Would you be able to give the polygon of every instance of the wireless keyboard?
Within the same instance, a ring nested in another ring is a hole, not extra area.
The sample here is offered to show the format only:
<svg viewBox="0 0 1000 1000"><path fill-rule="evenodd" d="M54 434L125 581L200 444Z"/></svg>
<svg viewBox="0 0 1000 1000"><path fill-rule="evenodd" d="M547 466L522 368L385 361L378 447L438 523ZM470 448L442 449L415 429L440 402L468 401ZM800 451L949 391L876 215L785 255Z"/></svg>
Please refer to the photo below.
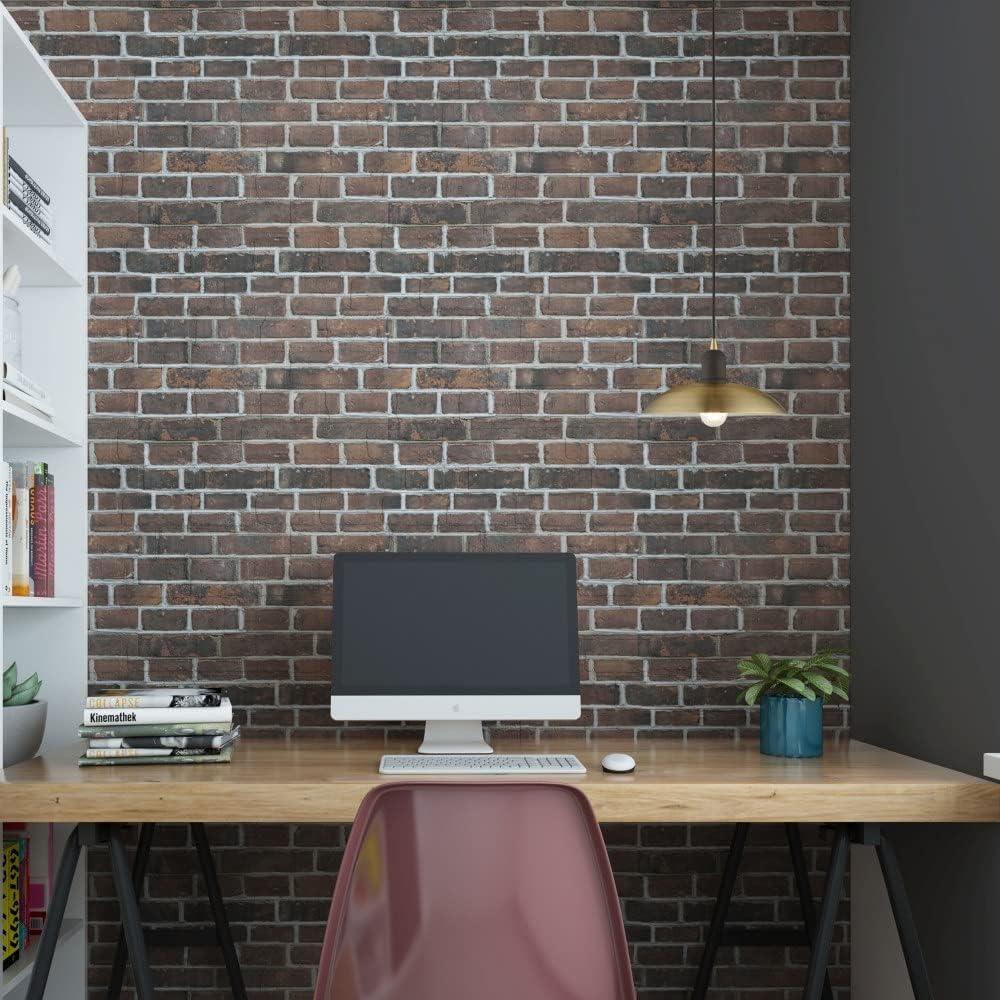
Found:
<svg viewBox="0 0 1000 1000"><path fill-rule="evenodd" d="M381 758L379 772L388 775L422 775L551 774L585 774L586 770L576 756L563 754L551 755L505 755L501 754L479 755L386 755Z"/></svg>

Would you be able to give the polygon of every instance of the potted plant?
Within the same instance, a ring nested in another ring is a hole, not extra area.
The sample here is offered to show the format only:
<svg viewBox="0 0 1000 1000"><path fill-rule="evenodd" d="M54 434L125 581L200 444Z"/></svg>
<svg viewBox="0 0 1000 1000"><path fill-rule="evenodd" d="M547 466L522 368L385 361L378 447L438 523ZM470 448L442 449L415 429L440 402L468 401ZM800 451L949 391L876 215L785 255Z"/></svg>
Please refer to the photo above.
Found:
<svg viewBox="0 0 1000 1000"><path fill-rule="evenodd" d="M755 654L737 665L742 678L752 683L741 695L749 707L760 701L760 751L768 755L799 758L821 756L823 751L822 725L823 721L823 706L828 698L835 696L848 699L849 671L838 661L846 654L832 650L823 650L805 659L773 659L765 654Z"/></svg>
<svg viewBox="0 0 1000 1000"><path fill-rule="evenodd" d="M36 699L42 685L36 673L19 684L17 677L17 666L15 661L3 672L3 765L7 767L33 757L39 750L44 734L48 703Z"/></svg>

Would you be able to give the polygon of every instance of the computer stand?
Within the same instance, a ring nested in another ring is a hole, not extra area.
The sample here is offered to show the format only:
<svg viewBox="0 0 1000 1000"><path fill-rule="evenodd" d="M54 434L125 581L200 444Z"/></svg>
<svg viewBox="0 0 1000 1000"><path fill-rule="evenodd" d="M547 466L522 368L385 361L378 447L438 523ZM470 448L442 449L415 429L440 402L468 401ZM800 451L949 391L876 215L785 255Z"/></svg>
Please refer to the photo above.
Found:
<svg viewBox="0 0 1000 1000"><path fill-rule="evenodd" d="M493 749L485 740L481 721L475 720L428 720L425 724L424 739L417 752L424 754L447 754L484 755L493 753Z"/></svg>

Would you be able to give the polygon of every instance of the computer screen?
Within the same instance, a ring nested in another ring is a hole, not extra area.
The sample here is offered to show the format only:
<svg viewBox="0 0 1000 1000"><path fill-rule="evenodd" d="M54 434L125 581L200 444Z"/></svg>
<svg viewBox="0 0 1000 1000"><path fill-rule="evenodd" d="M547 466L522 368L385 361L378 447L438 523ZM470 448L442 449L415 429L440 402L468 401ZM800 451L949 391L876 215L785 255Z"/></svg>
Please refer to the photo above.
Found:
<svg viewBox="0 0 1000 1000"><path fill-rule="evenodd" d="M334 696L425 695L558 695L579 693L575 557L568 554L348 554L335 557L334 579L332 688Z"/></svg>

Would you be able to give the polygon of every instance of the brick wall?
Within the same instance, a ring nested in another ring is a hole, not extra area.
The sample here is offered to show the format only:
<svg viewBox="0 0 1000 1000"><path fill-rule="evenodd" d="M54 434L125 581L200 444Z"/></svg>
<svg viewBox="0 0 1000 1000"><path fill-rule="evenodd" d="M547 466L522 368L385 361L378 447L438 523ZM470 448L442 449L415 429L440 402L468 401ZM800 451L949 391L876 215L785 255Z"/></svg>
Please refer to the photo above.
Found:
<svg viewBox="0 0 1000 1000"><path fill-rule="evenodd" d="M344 737L328 716L330 571L334 552L364 549L570 550L580 555L584 713L577 730L726 736L753 728L753 715L735 705L734 659L752 650L799 654L844 640L847 593L848 3L725 3L720 14L720 330L736 376L780 396L790 417L732 420L717 432L694 421L637 418L644 397L689 374L708 338L709 106L707 12L693 4L349 5L79 2L11 6L91 122L91 674L93 682L196 681L229 685L247 731L277 738ZM213 831L249 982L259 997L307 997L344 830L249 826ZM643 996L677 999L689 988L728 834L724 828L608 827ZM752 921L795 916L780 830L755 831L737 910ZM798 996L802 955L752 950L726 957L716 996L759 1000ZM202 917L176 830L149 883L151 916ZM225 995L216 954L158 954L174 997ZM98 996L115 931L102 858L92 859L92 984Z"/></svg>

